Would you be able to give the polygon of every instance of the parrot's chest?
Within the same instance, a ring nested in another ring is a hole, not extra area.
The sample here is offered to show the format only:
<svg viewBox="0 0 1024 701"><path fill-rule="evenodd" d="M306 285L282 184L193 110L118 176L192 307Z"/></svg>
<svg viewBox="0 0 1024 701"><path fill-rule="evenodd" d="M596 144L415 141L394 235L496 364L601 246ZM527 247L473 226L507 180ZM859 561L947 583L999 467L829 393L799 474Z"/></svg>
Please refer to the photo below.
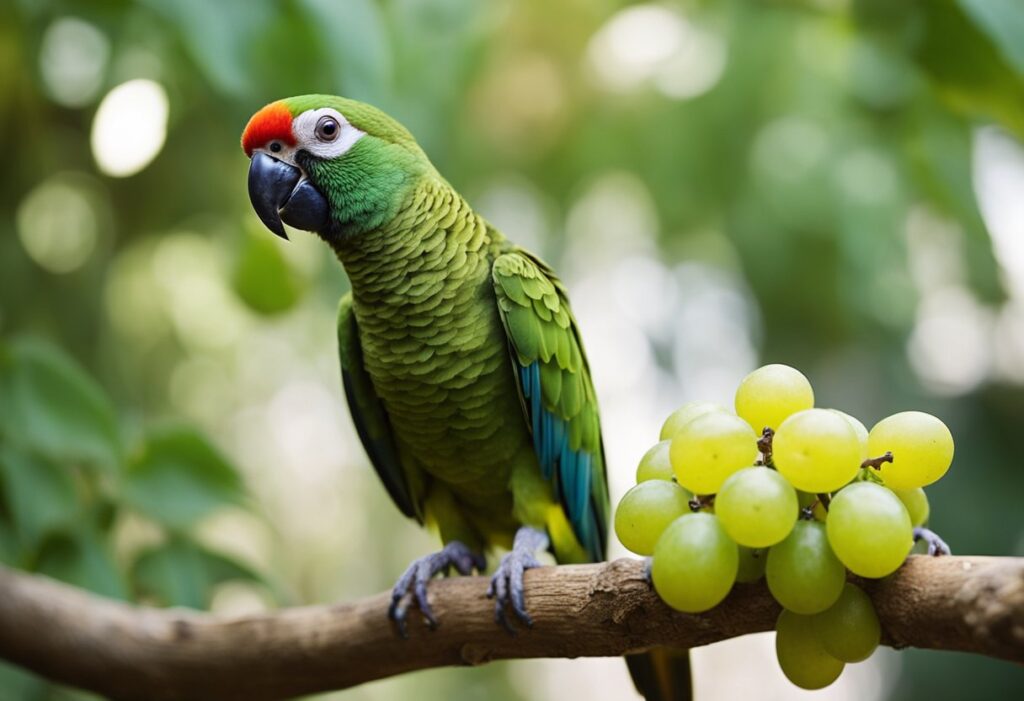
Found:
<svg viewBox="0 0 1024 701"><path fill-rule="evenodd" d="M461 491L477 494L506 492L509 471L530 445L509 359L504 332L488 275L481 275L452 289L440 289L433 300L415 303L383 304L357 311L365 367L386 408L400 447L430 474Z"/></svg>

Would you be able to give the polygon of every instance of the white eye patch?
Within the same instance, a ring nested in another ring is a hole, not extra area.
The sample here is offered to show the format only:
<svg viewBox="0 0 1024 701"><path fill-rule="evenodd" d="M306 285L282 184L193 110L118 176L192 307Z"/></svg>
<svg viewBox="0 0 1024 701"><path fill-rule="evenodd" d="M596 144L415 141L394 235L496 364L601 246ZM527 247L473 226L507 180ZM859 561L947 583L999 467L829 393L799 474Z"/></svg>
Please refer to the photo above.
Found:
<svg viewBox="0 0 1024 701"><path fill-rule="evenodd" d="M328 108L305 111L293 120L292 129L297 141L297 148L308 151L315 156L326 159L335 158L347 152L365 133L352 125L336 110ZM331 130L326 121L331 119L336 125L336 130Z"/></svg>

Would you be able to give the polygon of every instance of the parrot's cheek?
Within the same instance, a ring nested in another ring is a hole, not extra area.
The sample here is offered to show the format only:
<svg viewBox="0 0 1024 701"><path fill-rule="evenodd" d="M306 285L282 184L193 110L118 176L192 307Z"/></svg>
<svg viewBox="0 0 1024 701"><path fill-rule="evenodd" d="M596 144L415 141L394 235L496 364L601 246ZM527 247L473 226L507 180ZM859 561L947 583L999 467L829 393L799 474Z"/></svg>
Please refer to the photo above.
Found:
<svg viewBox="0 0 1024 701"><path fill-rule="evenodd" d="M248 178L248 189L251 202L256 213L267 228L280 237L288 239L282 222L303 230L319 231L326 227L329 212L327 201L313 185L303 178L302 173L298 168L258 151L252 156Z"/></svg>

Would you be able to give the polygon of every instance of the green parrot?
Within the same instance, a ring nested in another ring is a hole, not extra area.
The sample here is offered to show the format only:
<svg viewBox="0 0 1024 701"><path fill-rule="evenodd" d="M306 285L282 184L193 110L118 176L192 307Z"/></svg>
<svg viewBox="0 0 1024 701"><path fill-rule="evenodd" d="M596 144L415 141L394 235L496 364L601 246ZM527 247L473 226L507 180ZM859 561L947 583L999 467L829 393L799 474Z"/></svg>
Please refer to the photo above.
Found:
<svg viewBox="0 0 1024 701"><path fill-rule="evenodd" d="M495 599L495 620L512 631L509 608L525 626L533 624L524 603L523 572L539 565L535 554L549 548L559 563L602 561L606 555L609 496L597 401L579 331L563 284L545 262L514 244L475 212L438 172L413 137L401 124L372 106L340 97L308 94L271 103L253 115L242 135L242 147L251 160L247 185L255 213L272 232L287 239L282 223L317 234L332 247L351 281L351 292L340 301L337 326L344 389L358 434L381 481L402 514L438 529L444 549L414 561L395 584L389 615L405 636L408 609L414 602L430 627L437 625L426 595L428 580L452 567L464 575L485 568L484 552L495 546L508 548L491 578L488 595ZM687 699L691 691L686 651L661 651L627 657L637 686L649 699Z"/></svg>

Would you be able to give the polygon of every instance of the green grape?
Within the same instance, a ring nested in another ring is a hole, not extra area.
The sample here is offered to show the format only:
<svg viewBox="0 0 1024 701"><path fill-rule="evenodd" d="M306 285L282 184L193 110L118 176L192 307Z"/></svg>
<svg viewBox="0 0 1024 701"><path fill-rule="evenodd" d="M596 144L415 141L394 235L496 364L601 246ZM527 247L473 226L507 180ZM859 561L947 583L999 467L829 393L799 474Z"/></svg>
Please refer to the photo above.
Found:
<svg viewBox="0 0 1024 701"><path fill-rule="evenodd" d="M736 578L739 565L738 546L728 537L715 515L707 513L689 513L673 521L664 532L655 546L651 571L654 587L661 598L671 607L680 611L696 613L710 609L722 601L729 592Z"/></svg>
<svg viewBox="0 0 1024 701"><path fill-rule="evenodd" d="M659 440L671 440L680 429L691 420L701 415L714 411L724 411L724 408L717 404L703 401L692 401L682 406L669 415L661 429Z"/></svg>
<svg viewBox="0 0 1024 701"><path fill-rule="evenodd" d="M786 608L799 614L812 614L825 610L837 600L842 592L846 577L845 569L829 546L825 525L817 521L797 521L789 537L769 550L766 567L766 578L768 587L775 599Z"/></svg>
<svg viewBox="0 0 1024 701"><path fill-rule="evenodd" d="M626 548L639 555L651 555L658 539L667 526L680 516L689 512L688 502L691 496L687 491L674 482L662 480L649 480L633 487L623 496L616 510L614 521L616 535Z"/></svg>
<svg viewBox="0 0 1024 701"><path fill-rule="evenodd" d="M881 633L880 623L871 599L859 587L847 582L839 599L828 610L812 616L817 637L826 651L834 657L844 662L858 662L867 659L879 645Z"/></svg>
<svg viewBox="0 0 1024 701"><path fill-rule="evenodd" d="M895 489L909 489L926 486L935 482L943 476L950 467L954 453L954 442L949 430L941 420L929 414L915 411L908 411L889 416L874 426L869 433L868 450L872 457L891 452L894 458L892 463L883 464L879 474L886 486Z"/></svg>
<svg viewBox="0 0 1024 701"><path fill-rule="evenodd" d="M839 489L855 477L862 461L862 452L854 429L848 421L836 413L825 409L808 409L792 415L779 426L774 436L772 448L774 464L780 473L795 487L803 491L818 493L831 492Z"/></svg>
<svg viewBox="0 0 1024 701"><path fill-rule="evenodd" d="M678 482L695 494L712 494L717 492L726 478L741 468L752 465L758 454L757 437L747 423L737 416L720 411L713 411L694 418L676 433L671 442L670 457Z"/></svg>
<svg viewBox="0 0 1024 701"><path fill-rule="evenodd" d="M771 546L783 540L793 528L798 516L798 503L795 491L782 475L768 467L750 467L738 471L726 479L715 498L715 512L729 536L740 545L755 548Z"/></svg>
<svg viewBox="0 0 1024 701"><path fill-rule="evenodd" d="M739 546L739 565L736 580L742 583L751 583L760 580L764 575L767 557L767 551L762 549L756 549Z"/></svg>
<svg viewBox="0 0 1024 701"><path fill-rule="evenodd" d="M784 609L778 619L776 627L776 650L778 662L785 676L798 687L809 690L822 689L833 683L843 671L845 664L828 653L817 637L813 617L799 614Z"/></svg>
<svg viewBox="0 0 1024 701"><path fill-rule="evenodd" d="M654 479L661 480L674 480L674 475L669 455L670 440L662 440L647 451L641 459L636 472L636 479L637 483Z"/></svg>
<svg viewBox="0 0 1024 701"><path fill-rule="evenodd" d="M829 543L840 561L855 574L871 578L884 577L898 569L912 548L912 524L906 508L892 491L880 485L866 481L852 484L839 491L831 501L826 523Z"/></svg>
<svg viewBox="0 0 1024 701"><path fill-rule="evenodd" d="M930 513L930 507L928 499L922 487L907 490L897 489L892 490L904 505L907 510L911 520L912 526L923 526L928 520Z"/></svg>
<svg viewBox="0 0 1024 701"><path fill-rule="evenodd" d="M747 375L738 387L735 397L735 405L736 413L750 424L759 435L764 427L776 428L789 416L797 412L814 407L814 396L812 388L806 377L799 371L789 366L780 364L772 364L761 367Z"/></svg>
<svg viewBox="0 0 1024 701"><path fill-rule="evenodd" d="M861 455L862 461L869 457L868 446L868 430L860 420L853 416L836 409L829 409L828 411L834 412L847 420L853 428L857 436L861 449Z"/></svg>

